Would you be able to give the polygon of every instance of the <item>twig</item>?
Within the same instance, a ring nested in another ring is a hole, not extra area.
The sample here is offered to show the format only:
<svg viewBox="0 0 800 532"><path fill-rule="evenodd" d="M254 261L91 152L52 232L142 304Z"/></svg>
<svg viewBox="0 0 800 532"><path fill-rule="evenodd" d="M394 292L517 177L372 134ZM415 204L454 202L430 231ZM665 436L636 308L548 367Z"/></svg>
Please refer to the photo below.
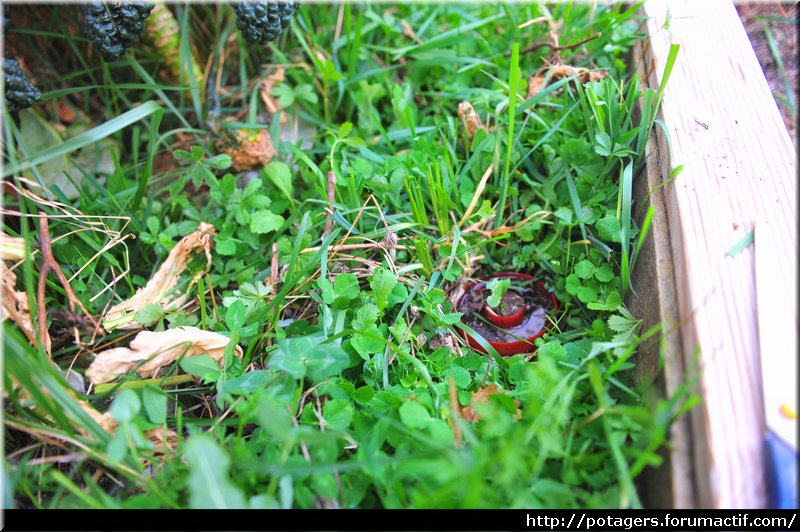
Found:
<svg viewBox="0 0 800 532"><path fill-rule="evenodd" d="M279 278L279 250L277 242L272 243L272 254L270 268L270 293L274 294L276 285L277 285Z"/></svg>
<svg viewBox="0 0 800 532"><path fill-rule="evenodd" d="M376 243L354 244L339 244L328 247L328 251L335 252L347 250L364 249L386 248L393 247L394 249L407 250L409 247L402 245L396 245L390 246L385 242ZM304 248L300 253L302 254L315 252L321 249L319 246L314 247Z"/></svg>
<svg viewBox="0 0 800 532"><path fill-rule="evenodd" d="M43 216L40 220L39 231L39 244L43 259L40 271L37 289L37 317L40 340L47 353L51 355L51 343L46 324L47 314L45 302L46 275L51 272L55 274L65 291L71 312L74 312L76 304L87 317L94 327L98 329L99 325L89 313L73 292L66 277L53 256L51 238L49 232L49 222L47 217Z"/></svg>
<svg viewBox="0 0 800 532"><path fill-rule="evenodd" d="M448 380L449 393L450 413L453 430L453 443L456 448L461 448L463 444L461 427L457 419L461 416L461 411L458 399L456 386L454 378L451 375Z"/></svg>
<svg viewBox="0 0 800 532"><path fill-rule="evenodd" d="M585 39L569 45L558 45L548 42L543 42L537 43L519 52L520 55L532 52L540 48L549 48L554 52L576 48L602 36L602 32L597 32L597 33ZM511 55L510 51L503 54L507 57Z"/></svg>

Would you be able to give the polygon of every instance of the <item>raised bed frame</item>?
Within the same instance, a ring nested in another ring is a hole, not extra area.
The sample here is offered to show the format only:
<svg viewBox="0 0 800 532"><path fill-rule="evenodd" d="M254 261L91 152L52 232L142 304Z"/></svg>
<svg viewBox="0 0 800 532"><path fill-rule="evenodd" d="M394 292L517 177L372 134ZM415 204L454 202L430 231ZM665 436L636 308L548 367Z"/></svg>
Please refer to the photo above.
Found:
<svg viewBox="0 0 800 532"><path fill-rule="evenodd" d="M656 377L661 393L671 395L689 377L703 402L671 427L671 446L663 466L649 472L642 482L644 503L649 507L702 508L759 508L767 506L763 440L764 426L753 244L731 257L729 250L751 234L758 219L761 232L768 226L784 244L782 255L774 257L787 282L786 297L796 297L797 154L733 3L648 0L642 8L648 39L634 49L634 61L643 80L654 88L659 86L671 42L682 46L665 91L660 114L670 136L656 126L648 144L648 166L634 181L634 213L645 200L656 207L649 238L640 255L632 282L638 294L626 300L633 313L643 319L645 329L662 322L662 336L644 345L639 356L639 370L644 377ZM670 182L670 171L682 164L684 169Z"/></svg>

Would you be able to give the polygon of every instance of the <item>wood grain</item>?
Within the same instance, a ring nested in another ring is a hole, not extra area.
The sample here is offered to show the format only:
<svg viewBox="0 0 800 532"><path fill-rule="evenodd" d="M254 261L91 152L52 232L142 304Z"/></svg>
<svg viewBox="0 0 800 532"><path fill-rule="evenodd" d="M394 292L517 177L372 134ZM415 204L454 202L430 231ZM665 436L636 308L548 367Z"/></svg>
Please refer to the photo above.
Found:
<svg viewBox="0 0 800 532"><path fill-rule="evenodd" d="M795 275L797 247L796 152L732 2L647 1L644 6L650 39L644 49L652 87L659 86L671 42L682 46L662 103L662 115L671 140L670 166L684 165L684 171L663 190L673 258L684 367L689 374L700 365L699 389L704 401L691 415L694 476L697 506L719 508L758 508L766 505L762 444L764 422L760 373L753 245L732 257L727 252L753 229L756 220L764 219L785 246L774 259L785 276Z"/></svg>

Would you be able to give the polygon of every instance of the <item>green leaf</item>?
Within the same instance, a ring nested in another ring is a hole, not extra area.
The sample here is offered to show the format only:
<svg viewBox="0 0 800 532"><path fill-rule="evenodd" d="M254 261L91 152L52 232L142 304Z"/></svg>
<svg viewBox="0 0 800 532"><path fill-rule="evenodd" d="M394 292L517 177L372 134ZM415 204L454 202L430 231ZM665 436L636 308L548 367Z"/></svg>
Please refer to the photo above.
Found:
<svg viewBox="0 0 800 532"><path fill-rule="evenodd" d="M350 122L343 122L339 127L337 133L337 137L340 139L347 137L353 129L353 124Z"/></svg>
<svg viewBox="0 0 800 532"><path fill-rule="evenodd" d="M605 216L596 222L595 226L601 238L607 241L621 243L620 234L620 224L618 219L611 213L607 213Z"/></svg>
<svg viewBox="0 0 800 532"><path fill-rule="evenodd" d="M431 417L427 410L422 405L412 400L407 400L399 407L399 412L402 423L409 428L414 429L421 429L426 427L431 419Z"/></svg>
<svg viewBox="0 0 800 532"><path fill-rule="evenodd" d="M241 509L246 508L245 498L241 490L228 479L228 470L230 462L229 455L207 434L198 434L191 437L184 446L184 454L189 470L189 479L188 484L190 495L190 507L194 509Z"/></svg>
<svg viewBox="0 0 800 532"><path fill-rule="evenodd" d="M446 375L448 379L452 376L454 380L457 387L463 389L467 387L471 383L472 379L469 371L464 368L460 366L452 366L448 371Z"/></svg>
<svg viewBox="0 0 800 532"><path fill-rule="evenodd" d="M327 339L319 334L299 337L291 337L278 340L278 348L272 355L269 361L269 368L285 371L297 380L307 375L315 382L319 382L330 376L337 374L349 366L349 356L342 348L339 340L334 342L322 343Z"/></svg>
<svg viewBox="0 0 800 532"><path fill-rule="evenodd" d="M294 199L294 192L292 178L292 173L290 168L287 164L280 161L271 161L267 166L264 171L269 179L281 192L290 202Z"/></svg>
<svg viewBox="0 0 800 532"><path fill-rule="evenodd" d="M246 316L246 308L244 303L240 300L236 300L226 311L225 320L227 326L230 331L239 331L244 327Z"/></svg>
<svg viewBox="0 0 800 532"><path fill-rule="evenodd" d="M351 322L351 328L358 330L365 330L375 325L379 315L379 310L374 304L368 303L356 309L354 317Z"/></svg>
<svg viewBox="0 0 800 532"><path fill-rule="evenodd" d="M381 311L386 307L389 297L392 293L393 289L397 283L397 278L394 273L384 268L379 268L375 270L370 281L370 285L373 291L377 307Z"/></svg>
<svg viewBox="0 0 800 532"><path fill-rule="evenodd" d="M571 224L573 219L573 212L571 208L565 207L560 207L554 212L554 216L562 221L567 224Z"/></svg>
<svg viewBox="0 0 800 532"><path fill-rule="evenodd" d="M163 112L163 108L154 101L147 101L120 115L99 125L85 132L28 157L23 161L17 164L8 164L3 167L3 178L19 173L23 170L39 165L49 160L96 143L101 140L154 113L158 118Z"/></svg>
<svg viewBox="0 0 800 532"><path fill-rule="evenodd" d="M335 278L333 288L337 305L338 304L345 304L357 298L359 293L359 284L358 279L353 273L342 273Z"/></svg>
<svg viewBox="0 0 800 532"><path fill-rule="evenodd" d="M153 423L162 424L166 422L167 406L167 396L161 389L149 384L142 391L142 397L144 406L149 418Z"/></svg>
<svg viewBox="0 0 800 532"><path fill-rule="evenodd" d="M378 328L374 326L363 332L369 334L355 333L351 340L351 344L354 348L364 360L369 360L369 355L381 352L385 349L386 343L381 340L383 336Z"/></svg>
<svg viewBox="0 0 800 532"><path fill-rule="evenodd" d="M565 360L567 356L567 351L565 347L561 345L558 341L550 341L538 347L538 355L539 359L544 358L551 358L557 361Z"/></svg>
<svg viewBox="0 0 800 532"><path fill-rule="evenodd" d="M186 372L192 375L208 380L214 380L220 374L220 367L216 360L206 354L201 354L183 358L180 363L180 367Z"/></svg>
<svg viewBox="0 0 800 532"><path fill-rule="evenodd" d="M365 385L360 387L354 392L353 397L355 401L362 405L367 403L374 397L375 393L375 389L367 385Z"/></svg>
<svg viewBox="0 0 800 532"><path fill-rule="evenodd" d="M603 265L594 272L594 275L597 280L604 283L611 281L614 277L613 271L608 264Z"/></svg>
<svg viewBox="0 0 800 532"><path fill-rule="evenodd" d="M219 170L223 170L229 168L232 164L232 159L230 155L224 154L220 154L205 160L205 164Z"/></svg>
<svg viewBox="0 0 800 532"><path fill-rule="evenodd" d="M607 157L611 155L612 151L612 142L609 135L606 133L597 133L596 138L595 152L600 155Z"/></svg>
<svg viewBox="0 0 800 532"><path fill-rule="evenodd" d="M492 203L488 200L484 200L478 210L475 214L482 220L486 220L491 218L495 215L495 211L492 208Z"/></svg>
<svg viewBox="0 0 800 532"><path fill-rule="evenodd" d="M136 312L134 318L137 323L146 326L154 323L162 317L164 313L162 305L156 301L147 305L140 310Z"/></svg>
<svg viewBox="0 0 800 532"><path fill-rule="evenodd" d="M566 291L571 295L577 295L581 287L581 282L576 274L571 274L566 278L565 287Z"/></svg>
<svg viewBox="0 0 800 532"><path fill-rule="evenodd" d="M227 256L231 256L235 255L236 251L236 246L234 240L229 238L227 239L217 239L214 251L220 255Z"/></svg>
<svg viewBox="0 0 800 532"><path fill-rule="evenodd" d="M223 392L238 395L248 395L252 394L258 390L266 387L270 382L276 378L276 373L265 370L254 370L246 373L238 377L226 381L223 387Z"/></svg>
<svg viewBox="0 0 800 532"><path fill-rule="evenodd" d="M349 426L353 418L354 410L350 401L345 399L334 399L326 402L323 408L323 417L328 427L334 430L344 430Z"/></svg>
<svg viewBox="0 0 800 532"><path fill-rule="evenodd" d="M107 444L106 449L108 460L111 464L116 464L122 461L128 455L128 445L125 430L119 429Z"/></svg>
<svg viewBox="0 0 800 532"><path fill-rule="evenodd" d="M118 394L112 402L109 410L116 421L122 424L129 422L136 416L141 409L142 405L138 395L133 389L125 389Z"/></svg>
<svg viewBox="0 0 800 532"><path fill-rule="evenodd" d="M294 93L297 99L303 100L312 105L318 103L318 98L317 94L314 90L313 86L309 84L301 84L294 88Z"/></svg>
<svg viewBox="0 0 800 532"><path fill-rule="evenodd" d="M582 286L578 292L578 299L585 303L597 301L597 293L595 289L589 286Z"/></svg>
<svg viewBox="0 0 800 532"><path fill-rule="evenodd" d="M511 282L507 277L503 279L494 279L486 284L486 286L491 292L491 293L486 300L490 307L494 308L499 306L504 295L510 286Z"/></svg>
<svg viewBox="0 0 800 532"><path fill-rule="evenodd" d="M576 263L574 268L574 272L579 278L584 279L589 278L592 274L594 269L594 265L590 261L586 260L581 260L580 262Z"/></svg>
<svg viewBox="0 0 800 532"><path fill-rule="evenodd" d="M277 230L282 226L285 221L283 217L268 210L259 210L252 214L250 222L250 229L253 233L262 234Z"/></svg>
<svg viewBox="0 0 800 532"><path fill-rule="evenodd" d="M278 97L278 102L281 107L286 108L290 107L294 103L295 99L295 94L293 90L289 85L285 84L280 84L272 89L271 94Z"/></svg>

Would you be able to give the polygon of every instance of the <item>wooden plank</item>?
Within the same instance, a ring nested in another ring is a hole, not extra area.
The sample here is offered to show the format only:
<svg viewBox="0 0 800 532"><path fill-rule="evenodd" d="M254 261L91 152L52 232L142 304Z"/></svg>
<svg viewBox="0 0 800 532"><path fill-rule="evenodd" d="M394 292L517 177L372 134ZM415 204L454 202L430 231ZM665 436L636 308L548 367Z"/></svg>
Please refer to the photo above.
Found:
<svg viewBox="0 0 800 532"><path fill-rule="evenodd" d="M634 181L632 197L634 212L638 212L637 222L641 228L648 206L652 205L655 210L648 236L641 250L632 277L632 283L637 293L628 292L626 304L633 314L643 321L642 331L661 324L660 336L642 343L637 354L637 382L645 384L653 381L658 394L651 398L651 403L673 395L686 379L679 318L676 282L669 224L663 184L670 171L669 151L665 136L658 134L658 128L654 128L646 147L646 166ZM670 448L661 452L664 462L660 467L645 470L641 483L642 503L648 508L669 508L684 509L696 507L696 490L693 476L691 423L688 416L682 416L671 425L669 434ZM651 54L645 52L650 49L637 41L632 52L632 59L637 68L636 74L647 83L646 67L653 62Z"/></svg>
<svg viewBox="0 0 800 532"><path fill-rule="evenodd" d="M681 50L662 102L662 115L671 140L670 166L684 165L684 171L663 190L673 256L684 367L691 374L696 351L701 369L699 388L704 403L691 414L692 460L697 504L702 507L725 508L758 508L766 505L762 436L764 423L760 375L753 246L731 257L727 252L753 230L755 219L765 219L785 246L775 259L786 276L794 275L797 249L796 152L732 2L707 2L648 0L643 9L648 17L650 85L658 87L671 42L681 44Z"/></svg>

